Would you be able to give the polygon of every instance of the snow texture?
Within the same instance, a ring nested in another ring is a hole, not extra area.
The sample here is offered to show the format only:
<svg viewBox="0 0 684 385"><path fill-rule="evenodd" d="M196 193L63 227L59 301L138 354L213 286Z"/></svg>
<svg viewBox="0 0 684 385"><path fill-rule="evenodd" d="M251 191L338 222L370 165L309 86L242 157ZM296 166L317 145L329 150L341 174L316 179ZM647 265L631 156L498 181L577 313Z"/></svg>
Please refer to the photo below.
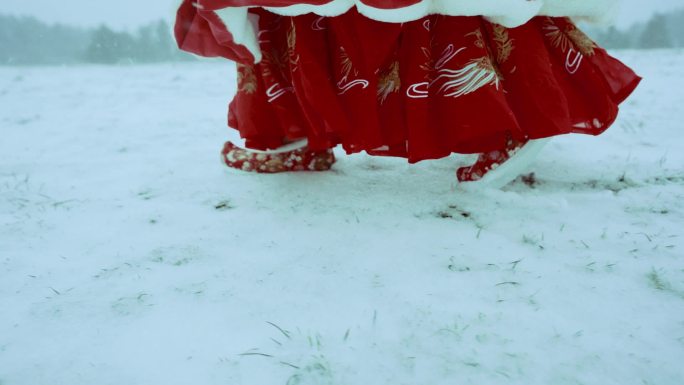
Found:
<svg viewBox="0 0 684 385"><path fill-rule="evenodd" d="M220 165L218 153L225 136L225 107L236 80L233 66L218 62L130 67L0 68L0 385L296 384L348 385L489 384L679 385L684 383L684 233L684 132L680 118L684 87L682 52L656 51L649 53L616 53L646 78L613 127L601 138L573 135L554 139L543 151L531 174L502 189L471 193L455 189L454 169L467 160L458 156L411 166L401 159L342 155L332 172L265 175L231 172Z"/></svg>

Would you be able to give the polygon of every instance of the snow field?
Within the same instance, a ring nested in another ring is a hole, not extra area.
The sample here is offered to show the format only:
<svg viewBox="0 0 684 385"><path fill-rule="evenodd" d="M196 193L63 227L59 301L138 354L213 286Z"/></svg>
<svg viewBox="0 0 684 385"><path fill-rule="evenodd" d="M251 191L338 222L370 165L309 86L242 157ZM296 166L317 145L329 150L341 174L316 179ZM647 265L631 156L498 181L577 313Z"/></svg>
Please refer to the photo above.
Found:
<svg viewBox="0 0 684 385"><path fill-rule="evenodd" d="M679 117L684 96L684 53L675 51L615 53L646 79L624 106L616 124L602 137L568 136L554 139L542 153L531 174L498 191L464 192L455 187L455 168L467 160L458 156L409 166L404 160L341 154L332 172L257 176L223 169L218 152L227 135L224 112L236 79L231 66L220 63L120 67L0 68L0 385L211 384L355 385L364 384L621 384L684 384L684 238L684 131Z"/></svg>

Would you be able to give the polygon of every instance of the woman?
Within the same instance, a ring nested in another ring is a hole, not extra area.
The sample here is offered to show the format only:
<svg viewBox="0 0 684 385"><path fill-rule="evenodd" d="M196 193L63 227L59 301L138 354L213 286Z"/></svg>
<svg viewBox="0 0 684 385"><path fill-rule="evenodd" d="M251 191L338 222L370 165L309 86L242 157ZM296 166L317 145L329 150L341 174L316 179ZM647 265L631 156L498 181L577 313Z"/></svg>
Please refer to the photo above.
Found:
<svg viewBox="0 0 684 385"><path fill-rule="evenodd" d="M641 79L634 72L601 49L575 26L570 18L596 20L612 13L615 0L236 0L184 0L178 12L175 34L180 48L202 56L223 57L237 62L238 90L229 110L229 126L239 131L248 148L240 148L229 142L224 146L223 159L228 166L255 172L274 172L329 169L335 160L331 149L340 144L349 153L365 151L372 155L406 157L410 163L445 157L453 153L480 154L474 165L457 170L458 181L502 186L517 176L552 136L571 133L599 135L616 120L619 104L633 91Z"/></svg>

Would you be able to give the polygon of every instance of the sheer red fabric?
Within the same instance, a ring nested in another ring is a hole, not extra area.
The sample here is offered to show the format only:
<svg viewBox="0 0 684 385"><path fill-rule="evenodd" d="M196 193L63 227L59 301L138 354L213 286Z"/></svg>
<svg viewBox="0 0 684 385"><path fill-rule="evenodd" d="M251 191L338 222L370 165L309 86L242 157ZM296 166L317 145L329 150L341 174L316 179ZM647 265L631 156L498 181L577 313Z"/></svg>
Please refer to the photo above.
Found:
<svg viewBox="0 0 684 385"><path fill-rule="evenodd" d="M364 151L374 154L406 157L411 162L440 158L455 153L481 153L505 148L507 144L569 133L600 134L616 120L619 105L634 89L641 80L632 70L610 56L565 18L536 17L520 27L508 29L479 17L430 16L408 23L384 23L366 18L353 9L339 17L322 17L312 14L290 17L279 16L258 8L249 11L258 16L259 43L263 58L257 65L248 50L232 42L230 34L212 12L185 7L178 12L177 36L181 48L207 56L221 56L238 61L238 92L230 105L229 125L238 130L250 149L273 149L290 139L308 138L311 150L322 150L341 144L349 153Z"/></svg>

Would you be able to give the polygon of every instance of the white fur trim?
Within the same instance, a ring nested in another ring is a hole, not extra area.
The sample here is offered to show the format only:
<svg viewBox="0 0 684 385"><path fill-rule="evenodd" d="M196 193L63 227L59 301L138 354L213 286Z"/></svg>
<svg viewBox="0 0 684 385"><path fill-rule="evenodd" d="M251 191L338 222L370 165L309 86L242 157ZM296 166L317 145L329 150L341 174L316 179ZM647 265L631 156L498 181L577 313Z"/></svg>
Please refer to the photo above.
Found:
<svg viewBox="0 0 684 385"><path fill-rule="evenodd" d="M263 150L248 149L249 153L250 152L261 154L278 154L302 149L308 147L308 139L303 139L287 144L275 149L263 151Z"/></svg>
<svg viewBox="0 0 684 385"><path fill-rule="evenodd" d="M338 16L345 13L350 9L355 6L359 12L365 16L379 21L397 23L413 21L432 14L439 14L451 16L488 16L509 27L514 27L522 24L538 14L543 4L541 0L532 1L520 0L424 0L416 4L406 7L394 9L382 9L369 6L365 4L360 0L334 0L327 4L318 6L302 4L284 7L264 7L269 11L280 15L291 16L313 13L323 16Z"/></svg>
<svg viewBox="0 0 684 385"><path fill-rule="evenodd" d="M312 13L322 16L338 16L345 13L354 7L366 17L384 22L399 23L417 20L431 14L440 14L450 16L484 16L494 22L510 28L520 26L536 16L566 16L594 22L605 22L615 14L619 0L425 0L410 6L394 9L382 9L369 6L358 0L335 0L320 6L301 4L284 7L264 7L267 11L286 16L293 16ZM231 33L236 43L245 45L255 57L256 62L262 60L257 37L257 21L252 14L248 14L248 7L229 7L215 11Z"/></svg>
<svg viewBox="0 0 684 385"><path fill-rule="evenodd" d="M257 37L258 29L258 16L252 14L248 14L248 7L230 7L214 11L221 20L232 35L235 43L245 46L253 55L256 62L260 62L262 57Z"/></svg>
<svg viewBox="0 0 684 385"><path fill-rule="evenodd" d="M269 11L281 15L290 16L314 13L323 16L339 16L355 6L362 15L379 21L399 23L413 21L431 14L439 14L451 16L485 16L494 21L510 28L518 26L523 24L536 15L555 16L565 16L576 17L593 20L603 20L607 15L614 14L615 8L619 0L423 0L416 4L406 7L394 9L382 9L369 6L365 4L360 0L334 0L329 3L318 6L302 4L284 7L264 7Z"/></svg>

